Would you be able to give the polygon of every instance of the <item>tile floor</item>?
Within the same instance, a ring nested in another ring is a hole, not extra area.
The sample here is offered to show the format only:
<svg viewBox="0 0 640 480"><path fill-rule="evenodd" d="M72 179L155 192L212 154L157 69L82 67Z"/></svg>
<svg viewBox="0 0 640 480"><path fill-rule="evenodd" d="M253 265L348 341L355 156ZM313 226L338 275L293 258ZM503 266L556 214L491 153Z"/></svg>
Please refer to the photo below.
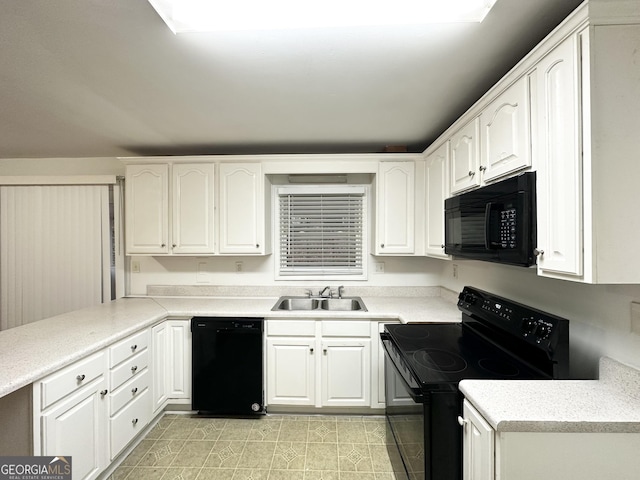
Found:
<svg viewBox="0 0 640 480"><path fill-rule="evenodd" d="M386 425L384 417L354 416L304 416L270 415L254 419L194 418L186 415L166 414L114 472L109 480L395 480L394 466L398 467L399 457L390 458L386 446Z"/></svg>

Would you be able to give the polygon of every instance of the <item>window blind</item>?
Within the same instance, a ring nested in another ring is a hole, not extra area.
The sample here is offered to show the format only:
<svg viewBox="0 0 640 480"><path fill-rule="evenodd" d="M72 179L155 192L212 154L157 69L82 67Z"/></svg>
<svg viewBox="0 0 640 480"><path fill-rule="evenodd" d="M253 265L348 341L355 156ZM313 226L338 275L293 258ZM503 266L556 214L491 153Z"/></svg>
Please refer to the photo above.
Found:
<svg viewBox="0 0 640 480"><path fill-rule="evenodd" d="M280 275L311 275L326 274L359 275L363 274L364 212L364 187L353 186L336 188L285 187L279 190Z"/></svg>
<svg viewBox="0 0 640 480"><path fill-rule="evenodd" d="M69 186L0 186L0 331L63 313L110 300L110 268L109 195L107 186L73 185Z"/></svg>

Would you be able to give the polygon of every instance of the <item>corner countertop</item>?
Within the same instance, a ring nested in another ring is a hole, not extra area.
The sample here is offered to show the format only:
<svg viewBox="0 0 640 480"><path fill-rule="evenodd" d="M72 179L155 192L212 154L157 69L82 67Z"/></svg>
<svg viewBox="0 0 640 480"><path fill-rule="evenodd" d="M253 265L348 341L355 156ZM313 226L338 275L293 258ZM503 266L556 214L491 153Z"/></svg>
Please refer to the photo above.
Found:
<svg viewBox="0 0 640 480"><path fill-rule="evenodd" d="M153 325L169 317L213 316L279 318L325 318L399 320L403 322L427 322L431 321L460 322L460 314L456 306L455 293L446 291L442 296L440 287L427 287L426 296L421 289L412 296L378 296L375 290L363 290L358 296L362 296L368 312L271 312L279 295L258 297L244 296L155 296L123 298L96 306L56 316L0 332L0 397L7 395L116 342L139 330ZM408 287L395 292L412 290Z"/></svg>
<svg viewBox="0 0 640 480"><path fill-rule="evenodd" d="M640 370L603 356L600 362L599 380L521 380L464 380L460 382L460 390L489 423L496 432L551 432L574 433L640 433Z"/></svg>

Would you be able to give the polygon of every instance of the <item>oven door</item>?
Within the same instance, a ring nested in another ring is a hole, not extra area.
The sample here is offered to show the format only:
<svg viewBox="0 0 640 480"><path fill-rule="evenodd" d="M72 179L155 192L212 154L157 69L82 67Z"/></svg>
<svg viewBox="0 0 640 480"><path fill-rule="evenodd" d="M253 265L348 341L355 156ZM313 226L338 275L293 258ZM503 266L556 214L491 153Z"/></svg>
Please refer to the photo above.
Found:
<svg viewBox="0 0 640 480"><path fill-rule="evenodd" d="M461 397L456 386L437 386L432 390L423 390L413 378L400 353L387 333L383 332L381 336L382 344L385 350L385 372L386 418L392 437L388 439L390 458L394 459L399 452L402 462L392 462L397 478L402 478L404 472L410 480L462 480L462 437L457 418L461 411ZM403 465L405 472L397 471Z"/></svg>

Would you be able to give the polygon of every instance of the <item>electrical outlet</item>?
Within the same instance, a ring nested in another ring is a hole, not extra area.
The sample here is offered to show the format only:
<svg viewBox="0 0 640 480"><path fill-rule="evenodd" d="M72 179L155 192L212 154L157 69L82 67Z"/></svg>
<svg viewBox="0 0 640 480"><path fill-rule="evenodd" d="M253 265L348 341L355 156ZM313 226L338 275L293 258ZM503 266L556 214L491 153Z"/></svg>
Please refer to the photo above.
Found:
<svg viewBox="0 0 640 480"><path fill-rule="evenodd" d="M385 269L385 265L384 262L375 262L375 273L384 273Z"/></svg>
<svg viewBox="0 0 640 480"><path fill-rule="evenodd" d="M456 264L452 264L452 274L454 279L457 279L458 277L458 265Z"/></svg>
<svg viewBox="0 0 640 480"><path fill-rule="evenodd" d="M631 332L640 335L640 302L631 302Z"/></svg>
<svg viewBox="0 0 640 480"><path fill-rule="evenodd" d="M196 276L196 282L199 283L209 283L209 276L206 262L198 262Z"/></svg>
<svg viewBox="0 0 640 480"><path fill-rule="evenodd" d="M131 262L131 269L132 273L140 273L140 262L135 260Z"/></svg>
<svg viewBox="0 0 640 480"><path fill-rule="evenodd" d="M243 272L243 263L242 261L238 261L236 262L235 263L235 271L238 272Z"/></svg>

